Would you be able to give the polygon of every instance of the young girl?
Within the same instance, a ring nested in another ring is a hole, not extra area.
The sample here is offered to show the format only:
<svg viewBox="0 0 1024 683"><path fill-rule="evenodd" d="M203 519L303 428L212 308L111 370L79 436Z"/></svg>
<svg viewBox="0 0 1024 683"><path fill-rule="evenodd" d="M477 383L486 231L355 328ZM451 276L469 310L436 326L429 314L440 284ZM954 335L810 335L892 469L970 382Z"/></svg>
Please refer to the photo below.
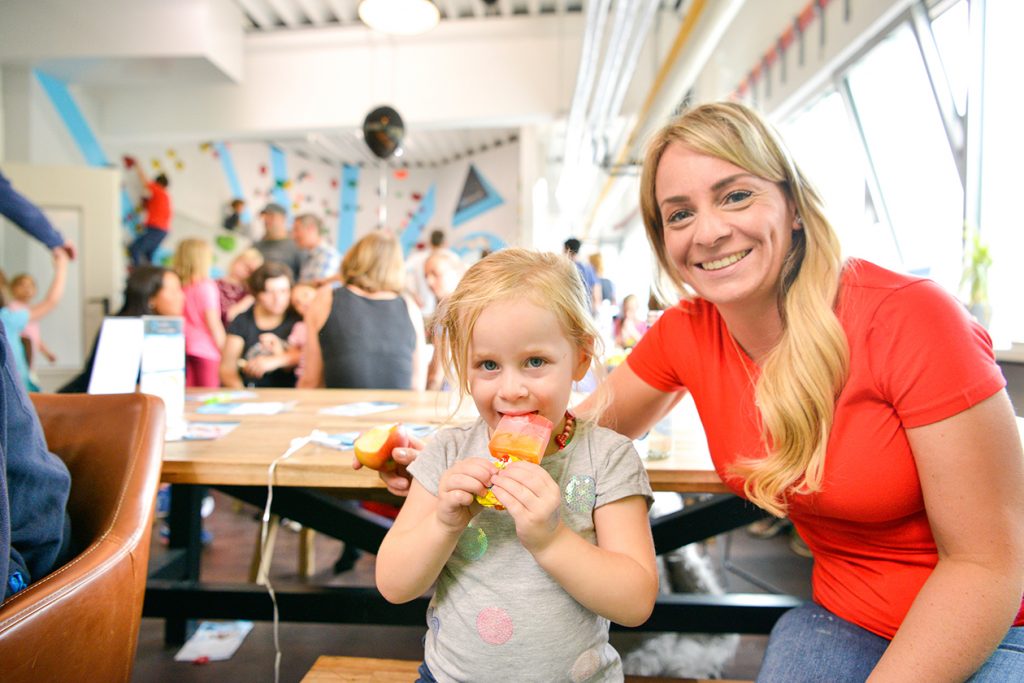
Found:
<svg viewBox="0 0 1024 683"><path fill-rule="evenodd" d="M264 260L262 254L254 248L248 248L239 253L232 261L227 273L220 279L216 280L220 297L221 313L221 320L225 327L240 313L250 307L254 300L247 288L246 283L248 279L255 270L262 265Z"/></svg>
<svg viewBox="0 0 1024 683"><path fill-rule="evenodd" d="M186 356L186 387L218 387L221 352L225 339L225 330L221 320L220 297L216 284L209 276L212 260L212 249L209 243L200 239L184 239L178 245L174 259L175 269L181 280L185 296L184 325Z"/></svg>
<svg viewBox="0 0 1024 683"><path fill-rule="evenodd" d="M408 498L380 548L376 566L377 587L390 602L401 603L422 595L436 580L437 585L427 617L429 629L420 680L623 680L620 658L608 642L609 620L631 627L645 622L653 608L658 582L647 509L652 497L644 468L630 440L602 427L575 420L567 411L573 381L581 379L596 356L597 334L589 313L589 300L573 263L560 256L508 248L479 261L467 273L440 310L435 338L461 395L470 394L481 416L474 424L438 432L409 469L414 478ZM539 413L555 425L541 465L518 461L499 471L487 456L489 438L502 416ZM480 507L474 499L489 487L506 510Z"/></svg>
<svg viewBox="0 0 1024 683"><path fill-rule="evenodd" d="M639 317L639 305L635 295L631 294L624 297L621 314L616 318L614 328L616 345L624 349L631 349L647 331L648 327L647 321Z"/></svg>
<svg viewBox="0 0 1024 683"><path fill-rule="evenodd" d="M54 274L49 288L43 300L33 305L16 309L10 306L10 297L6 287L0 287L0 317L14 356L14 363L17 368L22 381L29 391L38 391L39 387L32 381L23 343L21 339L25 329L29 324L39 320L53 310L59 303L64 293L67 275L68 257L64 250L54 249L53 254Z"/></svg>
<svg viewBox="0 0 1024 683"><path fill-rule="evenodd" d="M22 339L31 378L34 383L38 383L35 376L35 364L39 354L45 356L50 363L56 362L56 356L43 341L37 321L31 321L24 329L22 333ZM8 307L12 310L31 310L33 300L37 293L37 286L33 276L25 272L14 277L11 281L10 287L11 299L8 303Z"/></svg>

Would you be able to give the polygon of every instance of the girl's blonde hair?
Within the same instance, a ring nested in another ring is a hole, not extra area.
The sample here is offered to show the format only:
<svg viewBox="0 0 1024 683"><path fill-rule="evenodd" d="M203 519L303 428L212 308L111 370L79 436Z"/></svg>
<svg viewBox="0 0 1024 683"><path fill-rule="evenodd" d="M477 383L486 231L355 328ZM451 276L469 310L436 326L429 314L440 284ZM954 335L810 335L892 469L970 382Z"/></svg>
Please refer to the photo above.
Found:
<svg viewBox="0 0 1024 683"><path fill-rule="evenodd" d="M536 252L519 248L506 248L488 255L468 269L452 294L441 303L432 323L435 348L442 360L449 382L458 388L460 400L470 394L469 380L470 348L474 327L483 310L492 304L524 299L555 314L562 332L574 347L591 359L592 368L597 367L602 350L600 336L592 318L582 279L575 265L562 255ZM508 325L513 326L517 321L509 319Z"/></svg>
<svg viewBox="0 0 1024 683"><path fill-rule="evenodd" d="M783 263L777 302L784 328L782 338L761 363L761 373L755 385L755 400L760 412L762 437L769 455L760 459L751 454L737 462L734 471L745 478L744 491L748 498L779 517L787 513L788 495L810 493L821 489L827 444L834 416L835 401L847 378L849 351L846 337L834 311L839 288L842 262L838 238L823 212L821 199L791 158L778 135L757 113L741 104L726 102L702 105L682 114L655 134L648 147L641 177L641 210L648 238L661 268L680 292L685 292L682 278L671 262L664 241L662 217L658 209L655 182L659 160L669 144L681 144L694 151L724 160L778 185L791 204L804 229L792 232L792 246Z"/></svg>
<svg viewBox="0 0 1024 683"><path fill-rule="evenodd" d="M385 231L373 231L362 237L348 249L343 258L340 271L342 283L354 285L370 293L388 291L399 294L405 286L405 270L401 247L397 239L392 233Z"/></svg>
<svg viewBox="0 0 1024 683"><path fill-rule="evenodd" d="M254 247L248 247L237 254L232 260L232 265L237 262L243 262L251 266L251 269L254 270L264 264L264 256L259 250Z"/></svg>
<svg viewBox="0 0 1024 683"><path fill-rule="evenodd" d="M202 239L190 238L179 241L173 259L174 269L185 286L209 278L213 255L212 248L208 242Z"/></svg>

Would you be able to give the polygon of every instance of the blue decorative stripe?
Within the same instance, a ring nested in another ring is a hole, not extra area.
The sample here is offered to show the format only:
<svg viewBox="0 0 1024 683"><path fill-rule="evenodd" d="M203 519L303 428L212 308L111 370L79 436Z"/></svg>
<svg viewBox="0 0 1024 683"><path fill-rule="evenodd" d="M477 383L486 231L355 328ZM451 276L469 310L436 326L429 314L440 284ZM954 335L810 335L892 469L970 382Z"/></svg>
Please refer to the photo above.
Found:
<svg viewBox="0 0 1024 683"><path fill-rule="evenodd" d="M95 167L108 167L112 165L72 95L64 82L35 68L33 73L51 102L88 165ZM129 234L134 237L134 231L141 219L135 212L135 206L126 189L122 188L121 192L122 212L122 221Z"/></svg>
<svg viewBox="0 0 1024 683"><path fill-rule="evenodd" d="M355 219L358 208L358 186L360 171L359 166L346 164L342 168L339 203L339 218L337 238L337 249L343 253L355 242Z"/></svg>
<svg viewBox="0 0 1024 683"><path fill-rule="evenodd" d="M288 194L281 185L288 180L287 171L286 156L282 150L274 146L270 146L270 157L272 176L274 180L274 187L272 194L274 201L284 207L289 217L292 217L291 202Z"/></svg>
<svg viewBox="0 0 1024 683"><path fill-rule="evenodd" d="M233 162L233 159L229 150L223 142L213 142L212 145L220 160L230 190L234 198L245 199L245 195ZM249 210L246 206L241 215L242 222L247 223L251 222L251 215Z"/></svg>
<svg viewBox="0 0 1024 683"><path fill-rule="evenodd" d="M433 217L436 206L436 185L432 184L425 194L418 209L409 222L400 239L403 250L403 254L407 256L415 246L424 227Z"/></svg>
<svg viewBox="0 0 1024 683"><path fill-rule="evenodd" d="M88 123L64 82L37 69L32 71L57 111L86 161L90 166L105 167L110 165L107 157L100 146Z"/></svg>

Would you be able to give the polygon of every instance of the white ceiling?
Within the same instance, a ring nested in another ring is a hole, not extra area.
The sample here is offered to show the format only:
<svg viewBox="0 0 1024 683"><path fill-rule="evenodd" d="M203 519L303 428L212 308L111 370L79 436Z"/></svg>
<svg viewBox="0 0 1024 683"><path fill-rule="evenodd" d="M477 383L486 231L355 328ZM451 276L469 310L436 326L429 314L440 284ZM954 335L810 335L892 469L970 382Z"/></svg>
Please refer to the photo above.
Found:
<svg viewBox="0 0 1024 683"><path fill-rule="evenodd" d="M243 13L246 33L250 35L279 35L290 32L297 37L316 29L331 28L348 28L359 31L370 31L357 17L358 0L233 0ZM494 147L517 141L518 128L430 129L419 128L413 131L407 130L402 146L402 154L382 162L393 167L437 167ZM482 28L492 28L496 22L511 18L532 17L582 16L587 10L588 0L434 0L440 12L441 22L457 22L464 25L479 22ZM267 141L284 150L332 164L376 165L382 163L364 144L361 129L343 131L336 130L301 134L290 138L278 137ZM658 0L663 10L680 13L684 0Z"/></svg>
<svg viewBox="0 0 1024 683"><path fill-rule="evenodd" d="M346 26L362 25L356 12L360 0L234 0L247 17L247 29L257 31L270 31L296 29L305 27ZM443 21L453 21L491 19L514 16L559 15L582 12L588 0L463 0L434 0Z"/></svg>

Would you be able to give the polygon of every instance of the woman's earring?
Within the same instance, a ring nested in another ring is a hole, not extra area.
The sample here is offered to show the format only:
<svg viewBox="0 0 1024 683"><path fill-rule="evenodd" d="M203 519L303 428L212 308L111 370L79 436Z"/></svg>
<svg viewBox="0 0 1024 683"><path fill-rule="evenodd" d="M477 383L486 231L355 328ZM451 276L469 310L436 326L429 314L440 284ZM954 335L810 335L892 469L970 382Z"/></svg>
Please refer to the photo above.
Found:
<svg viewBox="0 0 1024 683"><path fill-rule="evenodd" d="M795 218L794 223L794 229L802 229L803 225L803 221L801 216L797 215Z"/></svg>

